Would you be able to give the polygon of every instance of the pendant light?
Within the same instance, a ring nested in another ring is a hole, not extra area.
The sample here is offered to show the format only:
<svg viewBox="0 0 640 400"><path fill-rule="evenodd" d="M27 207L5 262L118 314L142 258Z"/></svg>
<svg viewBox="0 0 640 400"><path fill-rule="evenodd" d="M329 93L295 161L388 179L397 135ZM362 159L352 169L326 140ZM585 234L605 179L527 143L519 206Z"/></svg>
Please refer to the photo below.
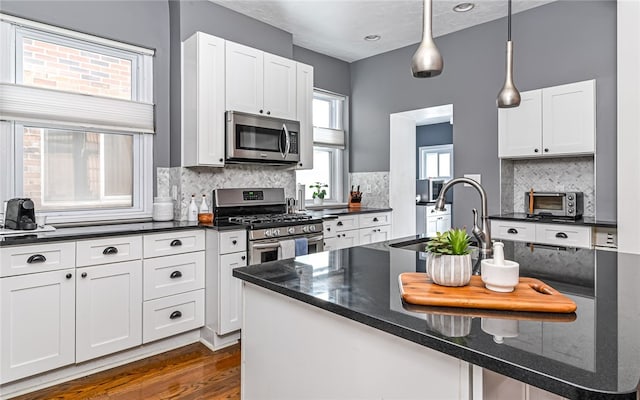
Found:
<svg viewBox="0 0 640 400"><path fill-rule="evenodd" d="M443 69L443 60L441 55L436 46L432 36L432 0L424 0L423 21L423 36L420 44L412 59L411 66L412 73L414 77L421 78L435 77L441 73Z"/></svg>
<svg viewBox="0 0 640 400"><path fill-rule="evenodd" d="M508 40L506 46L506 73L505 82L496 100L498 108L510 108L519 106L521 99L520 93L518 91L513 82L513 44L511 40L511 0L508 0Z"/></svg>

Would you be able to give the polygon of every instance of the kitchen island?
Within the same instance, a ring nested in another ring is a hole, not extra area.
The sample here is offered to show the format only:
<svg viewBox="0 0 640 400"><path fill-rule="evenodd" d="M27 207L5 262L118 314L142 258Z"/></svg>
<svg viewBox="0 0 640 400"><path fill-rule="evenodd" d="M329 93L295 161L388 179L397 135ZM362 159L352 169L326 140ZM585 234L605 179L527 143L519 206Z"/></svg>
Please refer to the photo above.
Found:
<svg viewBox="0 0 640 400"><path fill-rule="evenodd" d="M541 279L574 300L578 306L576 313L570 315L502 312L487 313L481 310L415 307L401 302L397 276L404 272L424 272L424 254L417 251L422 246L409 240L381 243L316 254L235 269L234 276L245 281L245 307L243 331L243 398L438 398L496 398L495 377L506 377L571 399L594 399L607 398L636 399L640 375L640 294L636 289L640 276L640 256L585 249L559 249L505 241L505 256L520 263L521 275Z"/></svg>

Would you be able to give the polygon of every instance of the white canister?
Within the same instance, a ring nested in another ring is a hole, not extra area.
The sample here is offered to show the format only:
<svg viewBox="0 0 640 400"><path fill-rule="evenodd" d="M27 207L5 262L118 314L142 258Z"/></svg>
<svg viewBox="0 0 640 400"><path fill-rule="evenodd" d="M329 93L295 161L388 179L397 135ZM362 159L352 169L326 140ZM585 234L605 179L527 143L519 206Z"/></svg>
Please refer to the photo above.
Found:
<svg viewBox="0 0 640 400"><path fill-rule="evenodd" d="M173 220L174 216L174 205L172 197L154 197L153 210L153 221L169 221Z"/></svg>

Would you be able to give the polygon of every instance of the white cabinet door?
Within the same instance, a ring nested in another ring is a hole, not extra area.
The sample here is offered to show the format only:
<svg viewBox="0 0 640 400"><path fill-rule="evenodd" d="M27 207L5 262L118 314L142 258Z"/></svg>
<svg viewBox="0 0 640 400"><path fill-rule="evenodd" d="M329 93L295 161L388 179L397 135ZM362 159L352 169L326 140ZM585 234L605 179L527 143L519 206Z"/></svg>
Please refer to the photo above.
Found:
<svg viewBox="0 0 640 400"><path fill-rule="evenodd" d="M133 347L142 343L142 262L138 260L92 267L81 268L77 269L76 308L77 313L76 324L76 362L81 362L107 354Z"/></svg>
<svg viewBox="0 0 640 400"><path fill-rule="evenodd" d="M595 150L595 80L591 80L546 88L543 91L543 153L551 155L576 154L592 154Z"/></svg>
<svg viewBox="0 0 640 400"><path fill-rule="evenodd" d="M450 214L447 214L437 217L436 226L438 232L445 232L451 229L451 216Z"/></svg>
<svg viewBox="0 0 640 400"><path fill-rule="evenodd" d="M220 255L219 272L218 270L219 278L218 325L216 333L222 335L241 329L242 321L242 281L232 276L232 271L234 268L246 266L246 253L243 252Z"/></svg>
<svg viewBox="0 0 640 400"><path fill-rule="evenodd" d="M274 117L292 120L297 120L296 103L296 83L297 79L296 62L291 60L268 53L264 53L264 85L263 100L264 113Z"/></svg>
<svg viewBox="0 0 640 400"><path fill-rule="evenodd" d="M334 237L325 237L324 240L324 246L323 250L326 251L336 250L338 249L339 241L337 237L333 236Z"/></svg>
<svg viewBox="0 0 640 400"><path fill-rule="evenodd" d="M264 65L264 53L259 50L228 41L226 41L226 71L225 75L226 93L226 110L242 111L254 114L258 114L263 111Z"/></svg>
<svg viewBox="0 0 640 400"><path fill-rule="evenodd" d="M183 67L184 71L183 86L184 126L183 137L183 166L205 165L212 166L224 166L225 134L225 41L220 38L198 32L184 42Z"/></svg>
<svg viewBox="0 0 640 400"><path fill-rule="evenodd" d="M437 232L438 232L438 218L441 218L437 216L428 216L426 222L426 235L429 237L435 237Z"/></svg>
<svg viewBox="0 0 640 400"><path fill-rule="evenodd" d="M19 276L0 279L0 358L0 384L74 363L75 358L74 348L75 344L75 269L69 269Z"/></svg>
<svg viewBox="0 0 640 400"><path fill-rule="evenodd" d="M300 160L297 169L313 169L313 119L312 114L313 92L314 74L313 67L301 63L297 63L296 70L297 75L296 90L297 118L300 123L299 142L299 148Z"/></svg>
<svg viewBox="0 0 640 400"><path fill-rule="evenodd" d="M336 235L337 241L337 245L336 249L341 249L360 245L360 234L358 229L353 230L341 231Z"/></svg>
<svg viewBox="0 0 640 400"><path fill-rule="evenodd" d="M365 228L359 230L359 237L358 239L359 245L364 245L369 244L374 242L374 237L376 232L376 228Z"/></svg>
<svg viewBox="0 0 640 400"><path fill-rule="evenodd" d="M391 231L391 227L390 225L387 225L383 226L377 227L372 239L372 243L375 243L385 241L390 239Z"/></svg>
<svg viewBox="0 0 640 400"><path fill-rule="evenodd" d="M498 120L499 142L498 154L500 158L519 157L531 157L542 154L542 89L521 93L521 103L518 107L498 110Z"/></svg>

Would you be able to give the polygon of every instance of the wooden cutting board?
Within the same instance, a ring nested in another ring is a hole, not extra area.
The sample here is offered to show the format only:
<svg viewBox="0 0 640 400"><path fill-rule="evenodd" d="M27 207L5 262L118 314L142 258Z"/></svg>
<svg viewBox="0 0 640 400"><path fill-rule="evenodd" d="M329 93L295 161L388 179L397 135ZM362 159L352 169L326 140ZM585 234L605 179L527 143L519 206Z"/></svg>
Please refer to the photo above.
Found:
<svg viewBox="0 0 640 400"><path fill-rule="evenodd" d="M563 313L570 313L575 311L577 307L573 301L538 279L521 277L514 291L509 293L501 293L492 291L485 288L480 276L472 276L469 285L461 287L448 287L435 284L425 273L402 273L399 277L400 290L402 298L406 303L429 306L457 307L517 311Z"/></svg>

